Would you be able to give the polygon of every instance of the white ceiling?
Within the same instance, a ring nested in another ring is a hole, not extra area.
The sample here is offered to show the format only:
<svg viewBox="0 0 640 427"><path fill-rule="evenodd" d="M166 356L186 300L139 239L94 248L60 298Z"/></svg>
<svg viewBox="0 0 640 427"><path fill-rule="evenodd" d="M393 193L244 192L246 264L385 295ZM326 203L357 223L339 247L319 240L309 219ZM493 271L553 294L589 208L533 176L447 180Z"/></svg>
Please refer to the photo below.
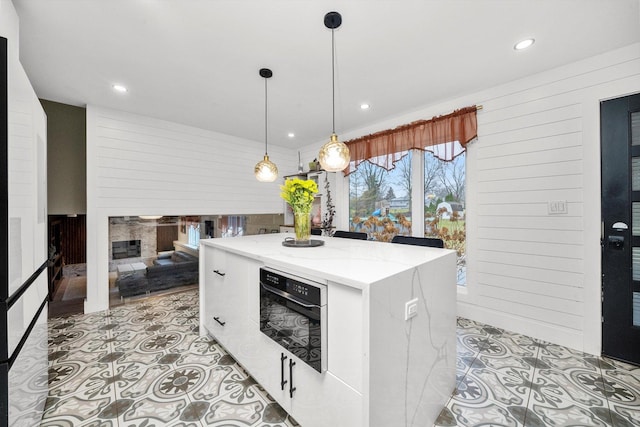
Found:
<svg viewBox="0 0 640 427"><path fill-rule="evenodd" d="M269 144L297 147L326 140L331 131L331 32L323 25L324 14L334 9L342 14L343 24L336 32L336 132L340 134L447 99L489 87L640 41L640 0L368 0L362 1L278 0L13 0L20 17L21 59L39 98L80 106L96 105L132 112L233 135L264 143L264 79L257 74L260 67L272 68L274 75L269 81ZM527 51L514 52L513 45L525 37L535 37L536 43ZM128 86L129 92L123 95L110 89L115 82ZM363 101L372 105L366 112L358 108ZM295 132L295 139L287 138L287 132Z"/></svg>

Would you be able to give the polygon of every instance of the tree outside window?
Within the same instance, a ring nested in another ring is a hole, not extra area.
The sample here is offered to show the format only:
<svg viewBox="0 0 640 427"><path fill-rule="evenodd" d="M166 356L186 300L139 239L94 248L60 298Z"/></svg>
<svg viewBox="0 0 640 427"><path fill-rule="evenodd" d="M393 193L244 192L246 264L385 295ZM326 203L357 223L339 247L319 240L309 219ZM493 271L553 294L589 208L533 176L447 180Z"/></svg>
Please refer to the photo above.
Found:
<svg viewBox="0 0 640 427"><path fill-rule="evenodd" d="M396 234L411 235L411 164L412 152L407 152L406 156L396 163L396 167L390 171L369 162L362 163L357 170L350 175L350 199L349 208L350 230L368 233L369 239L390 242Z"/></svg>
<svg viewBox="0 0 640 427"><path fill-rule="evenodd" d="M425 223L424 230L425 237L434 237L442 239L446 248L456 250L458 256L457 281L459 285L464 285L466 281L466 221L465 196L466 164L466 152L460 155L450 162L445 162L436 158L429 152L424 152L424 193L425 197L424 218Z"/></svg>
<svg viewBox="0 0 640 427"><path fill-rule="evenodd" d="M466 153L464 153L449 162L438 159L429 151L422 152L411 150L400 160L395 163L395 167L389 171L368 161L364 162L353 172L349 175L350 190L349 205L349 223L351 231L366 232L370 240L390 242L395 235L412 235L412 224L421 219L412 215L411 207L412 193L423 191L424 197L424 211L422 216L424 223L424 236L442 238L446 248L456 250L458 257L458 284L462 285L466 284L466 232L465 209ZM420 174L412 168L412 155L420 155L424 167L423 182L418 185L413 184L420 181Z"/></svg>

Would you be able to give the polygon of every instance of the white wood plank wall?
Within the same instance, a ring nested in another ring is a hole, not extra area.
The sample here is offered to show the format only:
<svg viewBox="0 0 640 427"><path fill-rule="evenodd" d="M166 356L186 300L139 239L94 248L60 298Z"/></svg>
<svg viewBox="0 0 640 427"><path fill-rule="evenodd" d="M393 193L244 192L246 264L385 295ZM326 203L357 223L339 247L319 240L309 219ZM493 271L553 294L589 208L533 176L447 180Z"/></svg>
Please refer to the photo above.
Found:
<svg viewBox="0 0 640 427"><path fill-rule="evenodd" d="M197 215L282 213L283 205L279 197L280 179L273 183L259 183L253 175L254 166L265 155L263 142L246 140L218 133L165 121L94 106L87 106L87 217L89 233L87 245L88 279L87 302L84 308L87 312L106 309L108 305L108 217L135 215ZM297 152L269 143L269 155L282 171L295 170L297 163Z"/></svg>
<svg viewBox="0 0 640 427"><path fill-rule="evenodd" d="M578 331L582 328L583 246L583 182L581 106L576 97L556 95L545 86L534 89L534 94L516 93L485 102L486 110L481 113L476 170L477 195L475 208L477 217L476 264L477 268L476 285L477 304L490 309ZM549 201L565 201L569 213L552 215L547 212Z"/></svg>
<svg viewBox="0 0 640 427"><path fill-rule="evenodd" d="M585 277L586 264L599 265L600 260L588 255L596 253L587 236L600 230L585 229L585 216L592 216L590 224L599 223L600 210L586 212L587 198L590 206L599 206L599 171L592 168L594 154L599 157L599 146L593 146L592 141L599 141L599 135L593 135L591 122L586 131L585 121L593 120L592 113L599 110L600 99L628 94L640 76L640 47L635 46L508 84L482 94L484 109L478 113L479 138L473 149L473 172L469 177L474 188L473 205L468 205L468 215L475 215L475 229L469 231L471 249L469 260L470 276L468 305L463 311L496 325L583 350L598 348L600 343L586 343L585 336L596 331L585 330L585 324L593 325L600 315L598 306L585 306L585 299L594 300L599 291L599 277ZM548 202L563 201L567 207L567 214L549 214ZM597 187L592 187L594 176L598 176ZM620 92L617 86L628 87Z"/></svg>
<svg viewBox="0 0 640 427"><path fill-rule="evenodd" d="M264 147L260 141L251 141L173 123L89 106L87 125L93 138L88 143L93 166L94 184L91 189L95 207L116 210L121 214L226 214L279 213L283 209L279 199L279 182L259 183L253 175L253 168L264 154ZM270 144L269 149L270 158L282 169L294 168L297 162L296 155L290 150Z"/></svg>

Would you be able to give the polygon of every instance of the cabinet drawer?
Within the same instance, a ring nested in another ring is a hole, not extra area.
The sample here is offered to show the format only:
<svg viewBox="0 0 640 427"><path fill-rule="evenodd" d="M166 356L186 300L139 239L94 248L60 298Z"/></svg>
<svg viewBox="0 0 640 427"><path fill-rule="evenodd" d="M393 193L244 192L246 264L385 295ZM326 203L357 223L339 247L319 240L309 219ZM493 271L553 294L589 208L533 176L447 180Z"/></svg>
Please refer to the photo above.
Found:
<svg viewBox="0 0 640 427"><path fill-rule="evenodd" d="M204 295L203 302L203 323L209 333L227 349L231 352L239 346L245 339L249 321L249 303L252 298L249 294L248 287L252 285L252 280L256 280L255 286L257 289L257 277L260 264L247 258L212 247L205 247L204 257L205 261L205 280L201 287L201 291ZM255 301L256 307L259 302Z"/></svg>

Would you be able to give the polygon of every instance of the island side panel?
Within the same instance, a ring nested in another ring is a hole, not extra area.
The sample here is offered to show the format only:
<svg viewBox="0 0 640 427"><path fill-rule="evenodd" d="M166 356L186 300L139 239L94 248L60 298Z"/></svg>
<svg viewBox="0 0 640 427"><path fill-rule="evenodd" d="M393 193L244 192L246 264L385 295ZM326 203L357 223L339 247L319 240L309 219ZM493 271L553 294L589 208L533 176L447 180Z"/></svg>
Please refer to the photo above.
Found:
<svg viewBox="0 0 640 427"><path fill-rule="evenodd" d="M207 263L205 259L205 251L206 247L201 241L199 251L199 336L207 336L208 333L204 325L205 314L205 289L206 283L205 272L207 267Z"/></svg>
<svg viewBox="0 0 640 427"><path fill-rule="evenodd" d="M364 315L365 311L362 290L332 282L328 282L327 323L328 345L327 343L328 370L334 375L350 387L362 394L364 390L363 382L364 366L368 365L365 355Z"/></svg>
<svg viewBox="0 0 640 427"><path fill-rule="evenodd" d="M432 425L447 402L455 386L456 360L456 257L454 252L448 251L443 256L417 267L371 285L367 293L369 304L369 329L370 333L369 350L369 418L371 427L396 426L419 426ZM418 300L417 316L405 321L405 303L414 298Z"/></svg>

